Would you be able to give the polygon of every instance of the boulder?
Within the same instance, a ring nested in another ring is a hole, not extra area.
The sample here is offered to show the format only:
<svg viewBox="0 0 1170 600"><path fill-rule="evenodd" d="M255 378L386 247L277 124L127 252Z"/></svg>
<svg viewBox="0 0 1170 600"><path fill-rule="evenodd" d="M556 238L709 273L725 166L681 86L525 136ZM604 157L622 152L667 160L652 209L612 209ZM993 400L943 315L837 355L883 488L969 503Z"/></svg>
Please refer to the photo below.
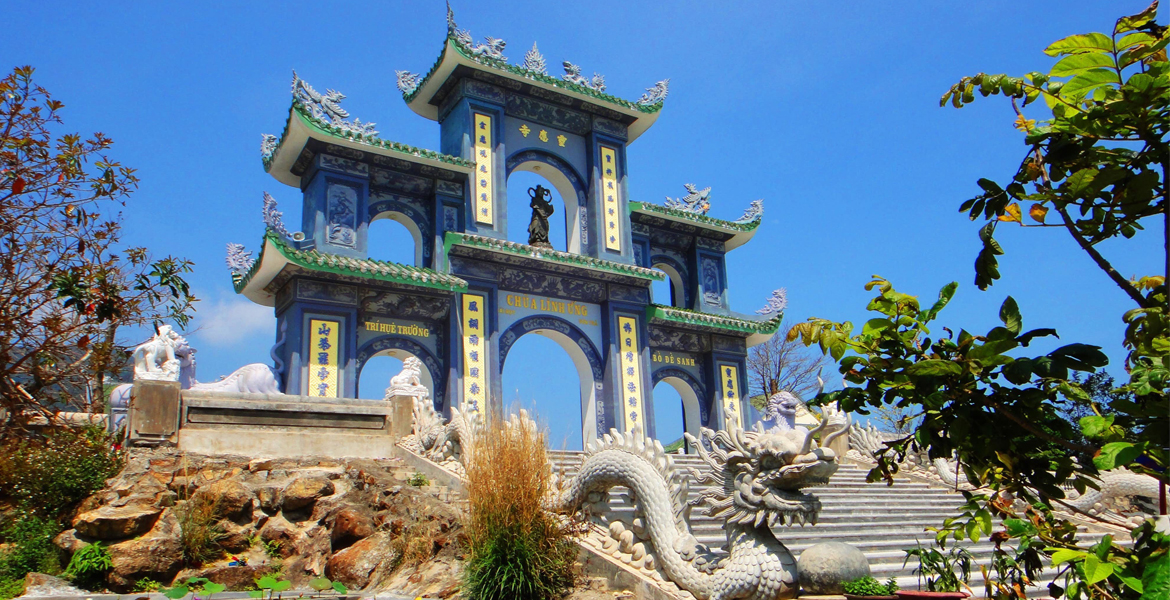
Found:
<svg viewBox="0 0 1170 600"><path fill-rule="evenodd" d="M287 511L295 511L310 507L320 498L333 494L335 489L333 482L325 477L317 476L307 476L298 478L285 487L282 493L282 508Z"/></svg>
<svg viewBox="0 0 1170 600"><path fill-rule="evenodd" d="M843 594L843 583L871 575L870 569L865 555L856 547L840 542L821 542L806 549L801 553L797 566L800 588L807 594L820 595Z"/></svg>
<svg viewBox="0 0 1170 600"><path fill-rule="evenodd" d="M302 535L298 528L282 516L278 515L268 519L259 532L260 538L266 542L275 542L279 544L279 552L282 557L287 558L296 552L296 542Z"/></svg>
<svg viewBox="0 0 1170 600"><path fill-rule="evenodd" d="M79 537L75 529L69 529L56 536L53 540L54 545L70 554L95 541L89 538Z"/></svg>
<svg viewBox="0 0 1170 600"><path fill-rule="evenodd" d="M387 534L379 533L364 539L341 551L334 554L326 563L326 576L332 580L341 582L351 589L362 589L368 585L371 573L381 564L393 561L396 557L396 553L389 541Z"/></svg>
<svg viewBox="0 0 1170 600"><path fill-rule="evenodd" d="M201 487L193 494L192 499L218 505L221 515L229 519L236 520L246 517L250 519L250 516L254 494L245 484L233 479L224 479Z"/></svg>
<svg viewBox="0 0 1170 600"><path fill-rule="evenodd" d="M134 504L123 506L104 506L78 515L74 520L74 527L80 535L100 540L114 540L134 537L143 534L152 528L162 510L154 506L141 504Z"/></svg>
<svg viewBox="0 0 1170 600"><path fill-rule="evenodd" d="M350 546L360 540L368 537L374 533L375 529L374 519L368 508L356 505L349 505L337 512L334 518L330 536L333 552Z"/></svg>
<svg viewBox="0 0 1170 600"><path fill-rule="evenodd" d="M219 565L200 569L188 569L178 574L177 580L185 580L198 577L205 578L212 582L225 585L229 591L244 591L255 587L255 580L271 572L271 565L255 566L237 566Z"/></svg>
<svg viewBox="0 0 1170 600"><path fill-rule="evenodd" d="M252 544L252 537L256 532L250 523L245 525L238 525L230 520L224 519L219 522L219 526L224 533L223 537L219 540L219 544L226 552L233 553L238 553L246 551Z"/></svg>
<svg viewBox="0 0 1170 600"><path fill-rule="evenodd" d="M183 560L183 551L180 539L180 528L176 517L171 509L166 509L159 517L154 526L147 534L137 538L110 544L108 548L114 566L107 579L112 589L129 591L135 582L146 577L162 582L170 582L179 570Z"/></svg>
<svg viewBox="0 0 1170 600"><path fill-rule="evenodd" d="M260 508L265 512L271 514L279 511L280 507L280 499L282 488L278 486L270 485L264 485L256 489L256 494Z"/></svg>
<svg viewBox="0 0 1170 600"><path fill-rule="evenodd" d="M84 596L90 593L73 586L68 582L62 579L41 573L30 572L25 577L23 598L74 596Z"/></svg>

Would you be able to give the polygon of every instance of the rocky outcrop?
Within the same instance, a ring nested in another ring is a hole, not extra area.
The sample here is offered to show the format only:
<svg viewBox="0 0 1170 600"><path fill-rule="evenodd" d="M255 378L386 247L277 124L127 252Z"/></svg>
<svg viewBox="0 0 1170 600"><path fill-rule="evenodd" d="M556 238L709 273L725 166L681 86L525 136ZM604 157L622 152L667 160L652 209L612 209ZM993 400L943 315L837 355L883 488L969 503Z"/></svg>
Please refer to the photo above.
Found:
<svg viewBox="0 0 1170 600"><path fill-rule="evenodd" d="M232 459L179 455L164 449L136 449L119 475L107 482L107 487L80 504L72 528L55 537L54 543L68 554L98 540L107 545L114 565L105 582L113 592L131 592L136 582L148 578L165 586L192 577L204 577L238 591L249 587L260 574L275 573L299 586L330 572L354 590L388 580L423 591L412 565L400 568L394 540L411 532L412 524L423 521L444 532L433 548L444 553L445 567L437 572L458 578L456 551L450 541L458 528L459 511L427 491L404 484L413 472L394 460L360 460L332 461L281 459ZM218 558L201 565L185 562L183 523L204 529ZM202 515L201 520L182 515Z"/></svg>

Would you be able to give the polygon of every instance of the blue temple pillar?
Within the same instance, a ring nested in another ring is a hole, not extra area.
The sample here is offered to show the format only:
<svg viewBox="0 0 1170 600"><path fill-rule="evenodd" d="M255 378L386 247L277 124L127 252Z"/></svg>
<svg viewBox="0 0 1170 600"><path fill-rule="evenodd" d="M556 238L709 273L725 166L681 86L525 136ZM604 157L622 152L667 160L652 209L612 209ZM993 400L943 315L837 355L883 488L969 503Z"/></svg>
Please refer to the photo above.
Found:
<svg viewBox="0 0 1170 600"><path fill-rule="evenodd" d="M582 244L582 253L599 258L630 264L635 263L631 231L631 223L628 217L628 201L626 159L626 142L621 138L594 130L586 138L589 162L589 207L588 213L589 232Z"/></svg>
<svg viewBox="0 0 1170 600"><path fill-rule="evenodd" d="M319 154L314 158L313 165L302 180L303 191L302 228L310 244L319 251L355 258L365 258L367 254L367 241L368 219L367 212L369 180L368 165L355 161L326 154Z"/></svg>
<svg viewBox="0 0 1170 600"><path fill-rule="evenodd" d="M494 86L466 78L458 83L459 89L450 94L440 110L441 146L443 152L475 162L475 172L469 187L464 213L465 231L502 239L507 239L507 218L506 151L503 132L505 92Z"/></svg>

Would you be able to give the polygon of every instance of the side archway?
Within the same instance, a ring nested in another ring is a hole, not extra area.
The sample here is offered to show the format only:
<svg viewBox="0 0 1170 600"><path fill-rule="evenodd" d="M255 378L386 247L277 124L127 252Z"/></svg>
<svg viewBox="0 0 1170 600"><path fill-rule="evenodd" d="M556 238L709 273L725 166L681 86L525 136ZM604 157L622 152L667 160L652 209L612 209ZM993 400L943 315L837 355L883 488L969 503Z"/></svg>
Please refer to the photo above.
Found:
<svg viewBox="0 0 1170 600"><path fill-rule="evenodd" d="M605 417L597 411L598 392L601 388L604 374L603 363L600 355L595 346L583 332L566 320L550 316L530 316L517 321L504 330L499 339L500 369L502 373L509 350L524 335L532 333L548 338L557 343L570 357L578 373L580 386L582 429L582 439L584 443L597 438L598 422Z"/></svg>
<svg viewBox="0 0 1170 600"><path fill-rule="evenodd" d="M667 274L672 294L671 304L676 307L685 308L691 306L691 299L687 294L688 288L686 284L687 278L687 270L681 263L671 256L663 255L652 255L651 260L651 267L662 271Z"/></svg>
<svg viewBox="0 0 1170 600"><path fill-rule="evenodd" d="M358 381L360 381L362 371L370 359L376 356L387 355L401 360L412 356L418 359L425 366L421 376L422 382L431 392L432 399L436 410L441 412L445 409L444 394L446 383L442 362L424 347L410 339L394 336L385 336L371 341L359 348L356 356Z"/></svg>
<svg viewBox="0 0 1170 600"><path fill-rule="evenodd" d="M408 230L414 241L414 266L430 267L431 263L431 247L427 241L431 239L432 234L421 203L415 199L403 196L384 194L372 196L368 212L370 227L378 220L387 219L392 220L401 224ZM370 257L377 259L376 255Z"/></svg>
<svg viewBox="0 0 1170 600"><path fill-rule="evenodd" d="M692 375L684 370L672 368L665 368L654 371L652 375L652 384L667 383L678 393L682 400L684 430L697 438L701 439L700 429L708 424L709 416L709 407L705 406L702 399L706 398L705 387ZM655 403L655 411L667 409Z"/></svg>
<svg viewBox="0 0 1170 600"><path fill-rule="evenodd" d="M542 151L529 149L518 152L506 160L506 177L510 177L514 171L532 172L546 179L557 191L565 202L567 252L580 254L588 235L587 210L587 196L582 177L565 161L554 155ZM571 198L576 198L576 207L568 205Z"/></svg>

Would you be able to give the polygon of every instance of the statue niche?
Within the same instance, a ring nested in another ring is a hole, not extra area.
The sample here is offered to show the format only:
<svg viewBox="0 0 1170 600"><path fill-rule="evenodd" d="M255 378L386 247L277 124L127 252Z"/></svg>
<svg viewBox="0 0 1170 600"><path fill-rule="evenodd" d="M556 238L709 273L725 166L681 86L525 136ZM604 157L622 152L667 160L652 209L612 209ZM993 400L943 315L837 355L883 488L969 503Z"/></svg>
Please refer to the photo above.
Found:
<svg viewBox="0 0 1170 600"><path fill-rule="evenodd" d="M538 184L533 188L529 188L528 192L531 199L530 205L532 212L530 224L528 228L529 236L528 245L540 247L552 248L549 238L549 218L554 212L554 208L550 201L551 197L551 191Z"/></svg>

